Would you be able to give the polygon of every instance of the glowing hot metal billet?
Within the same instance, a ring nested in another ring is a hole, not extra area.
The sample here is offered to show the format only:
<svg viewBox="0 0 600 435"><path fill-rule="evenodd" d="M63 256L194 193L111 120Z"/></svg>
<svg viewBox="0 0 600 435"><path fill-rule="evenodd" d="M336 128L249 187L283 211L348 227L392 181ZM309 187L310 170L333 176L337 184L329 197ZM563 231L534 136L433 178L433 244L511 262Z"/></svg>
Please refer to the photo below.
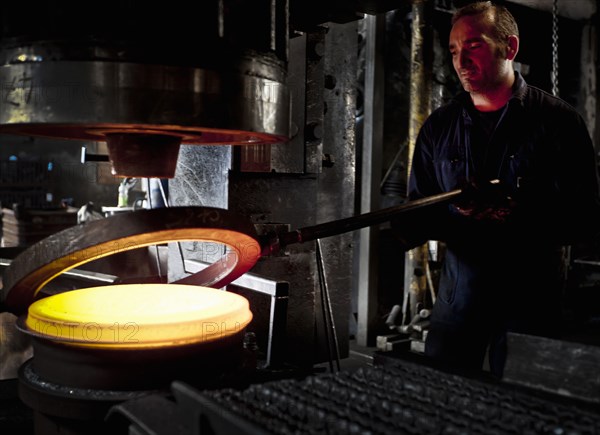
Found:
<svg viewBox="0 0 600 435"><path fill-rule="evenodd" d="M29 307L27 317L22 328L27 334L67 345L91 348L120 349L154 348L191 345L217 340L237 334L246 327L252 318L247 299L236 294L205 287L171 284L124 284L89 288L58 294L36 301Z"/></svg>

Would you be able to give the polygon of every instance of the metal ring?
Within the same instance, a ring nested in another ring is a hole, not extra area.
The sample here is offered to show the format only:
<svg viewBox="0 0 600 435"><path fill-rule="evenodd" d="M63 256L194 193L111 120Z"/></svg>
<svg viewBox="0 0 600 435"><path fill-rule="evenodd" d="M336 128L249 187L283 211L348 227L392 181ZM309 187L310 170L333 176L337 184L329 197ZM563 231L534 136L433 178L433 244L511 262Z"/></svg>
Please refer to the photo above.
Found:
<svg viewBox="0 0 600 435"><path fill-rule="evenodd" d="M34 300L38 292L51 280L66 271L96 259L109 256L113 254L156 244L180 241L203 241L220 243L229 247L228 252L219 260L196 274L181 280L208 287L220 288L228 284L252 268L260 256L261 248L254 227L250 222L224 209L201 207L173 207L157 209L136 211L78 225L59 232L31 246L14 259L4 275L3 297L6 308L15 314L23 314Z"/></svg>

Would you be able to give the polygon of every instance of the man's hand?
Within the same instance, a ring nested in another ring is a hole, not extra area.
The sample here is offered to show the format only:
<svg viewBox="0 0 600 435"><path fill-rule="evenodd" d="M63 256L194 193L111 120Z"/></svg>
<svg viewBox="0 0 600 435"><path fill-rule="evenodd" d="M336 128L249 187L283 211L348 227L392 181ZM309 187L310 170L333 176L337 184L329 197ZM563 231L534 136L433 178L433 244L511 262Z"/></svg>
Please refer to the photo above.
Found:
<svg viewBox="0 0 600 435"><path fill-rule="evenodd" d="M500 183L495 180L491 182L482 182L470 181L463 189L463 194L460 200L453 204L453 207L458 214L465 216L478 221L497 223L505 223L512 213L516 205L516 203L508 194Z"/></svg>

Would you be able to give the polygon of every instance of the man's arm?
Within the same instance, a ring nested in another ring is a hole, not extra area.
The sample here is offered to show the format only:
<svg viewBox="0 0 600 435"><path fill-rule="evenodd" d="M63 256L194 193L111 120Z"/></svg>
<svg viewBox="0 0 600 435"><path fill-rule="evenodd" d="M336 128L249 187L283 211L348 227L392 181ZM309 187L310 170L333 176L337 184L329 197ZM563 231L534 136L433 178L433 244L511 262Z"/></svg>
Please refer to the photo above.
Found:
<svg viewBox="0 0 600 435"><path fill-rule="evenodd" d="M559 244L567 245L591 239L597 235L600 228L600 199L596 155L592 142L584 122L580 115L574 111L561 111L552 124L555 126L553 143L544 144L546 156L543 157L545 176L540 179L522 180L516 198L519 206L515 215L515 223L521 225L523 233ZM541 226L552 229L540 231Z"/></svg>

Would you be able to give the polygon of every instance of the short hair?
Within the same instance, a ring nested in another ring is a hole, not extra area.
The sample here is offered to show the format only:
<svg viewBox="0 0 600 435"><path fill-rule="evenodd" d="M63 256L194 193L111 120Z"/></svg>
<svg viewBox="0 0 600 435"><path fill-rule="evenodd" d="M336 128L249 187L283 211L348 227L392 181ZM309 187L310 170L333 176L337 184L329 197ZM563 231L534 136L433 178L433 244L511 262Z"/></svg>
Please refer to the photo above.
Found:
<svg viewBox="0 0 600 435"><path fill-rule="evenodd" d="M453 25L461 18L466 16L485 15L493 25L491 37L502 47L504 52L508 46L507 40L510 35L514 35L519 36L518 26L513 16L506 7L494 4L490 1L478 1L467 5L459 9L453 14L451 23Z"/></svg>

